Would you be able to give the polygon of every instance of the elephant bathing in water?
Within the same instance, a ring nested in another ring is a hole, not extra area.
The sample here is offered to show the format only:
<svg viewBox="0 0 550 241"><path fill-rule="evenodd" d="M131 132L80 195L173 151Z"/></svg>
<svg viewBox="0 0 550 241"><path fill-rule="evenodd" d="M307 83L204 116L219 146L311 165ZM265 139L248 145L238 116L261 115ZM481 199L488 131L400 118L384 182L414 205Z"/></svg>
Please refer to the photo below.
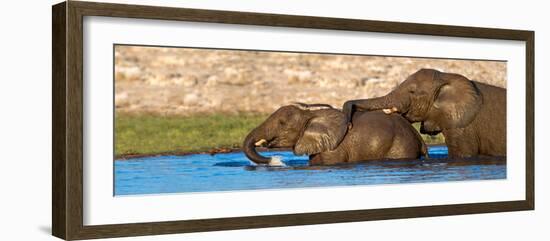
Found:
<svg viewBox="0 0 550 241"><path fill-rule="evenodd" d="M420 133L434 135L441 132L444 136L450 157L470 157L479 155L500 156L506 156L506 89L470 80L463 76L458 74L440 72L432 69L421 69L410 76L394 90L385 96L370 99L352 100L345 103L342 109L349 121L355 111L365 111L382 110L386 113L399 113L411 122L421 122Z"/></svg>
<svg viewBox="0 0 550 241"><path fill-rule="evenodd" d="M426 146L417 131L399 114L387 115L380 111L366 112L353 116L353 129L348 129L348 124L344 113L328 105L320 104L309 105L298 103L282 107L277 110L262 123L248 134L243 143L244 152L249 159L258 164L269 164L271 160L258 154L255 148L260 145L269 148L292 148L295 155L309 155L309 165L327 165L350 162L356 162L369 160L392 159L416 159L423 155L427 156Z"/></svg>

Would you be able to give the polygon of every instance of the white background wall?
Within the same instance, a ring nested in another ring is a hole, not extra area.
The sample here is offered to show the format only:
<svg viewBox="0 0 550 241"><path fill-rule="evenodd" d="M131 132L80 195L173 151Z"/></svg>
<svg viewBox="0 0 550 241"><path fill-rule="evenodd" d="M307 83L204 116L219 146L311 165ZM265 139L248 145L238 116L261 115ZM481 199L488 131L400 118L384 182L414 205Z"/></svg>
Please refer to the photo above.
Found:
<svg viewBox="0 0 550 241"><path fill-rule="evenodd" d="M51 47L51 5L58 1L8 1L3 3L0 18L0 194L0 240L56 240L50 235L51 229ZM124 238L130 240L333 240L417 240L548 240L550 217L550 163L544 153L546 145L545 135L549 134L548 121L544 108L537 108L536 115L536 150L536 211L488 214L321 225L172 235L150 237ZM243 0L225 1L204 0L200 1L178 1L184 7L307 15L397 21L536 30L536 102L539 107L550 100L548 92L550 72L546 67L550 65L550 33L548 8L543 1L441 1L395 1L391 0L369 1L331 1L309 0L247 1Z"/></svg>

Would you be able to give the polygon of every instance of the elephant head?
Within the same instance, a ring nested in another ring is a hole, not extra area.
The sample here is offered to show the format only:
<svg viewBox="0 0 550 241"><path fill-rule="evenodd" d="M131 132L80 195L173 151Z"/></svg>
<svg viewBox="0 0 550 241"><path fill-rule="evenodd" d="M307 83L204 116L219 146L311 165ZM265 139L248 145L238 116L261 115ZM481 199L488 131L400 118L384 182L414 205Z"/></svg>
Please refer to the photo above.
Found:
<svg viewBox="0 0 550 241"><path fill-rule="evenodd" d="M385 96L364 100L354 100L346 102L344 106L344 111L350 116L354 108L358 110L383 110L387 113L398 112L411 122L422 122L421 131L424 134L436 134L445 129L449 129L465 127L472 122L480 108L483 100L480 92L472 81L461 75L441 72L433 69L421 69L410 76L394 90Z"/></svg>
<svg viewBox="0 0 550 241"><path fill-rule="evenodd" d="M310 155L335 149L339 144L347 132L347 124L344 114L340 111L328 105L318 104L309 105L297 103L292 105L284 106L280 108L272 114L262 123L248 134L244 141L243 146L244 152L247 157L254 162L260 164L268 164L271 159L260 155L256 150L256 146L266 146L269 148L292 148L295 155Z"/></svg>

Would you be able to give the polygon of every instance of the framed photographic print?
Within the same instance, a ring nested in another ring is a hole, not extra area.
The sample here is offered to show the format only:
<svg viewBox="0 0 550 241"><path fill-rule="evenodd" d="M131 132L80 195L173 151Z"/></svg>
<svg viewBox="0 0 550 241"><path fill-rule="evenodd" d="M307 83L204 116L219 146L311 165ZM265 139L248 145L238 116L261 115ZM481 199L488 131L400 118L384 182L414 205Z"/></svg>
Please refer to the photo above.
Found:
<svg viewBox="0 0 550 241"><path fill-rule="evenodd" d="M534 209L534 32L530 31L347 19L69 1L53 5L53 152L52 209L53 235L68 240L361 221L451 215L529 210Z"/></svg>

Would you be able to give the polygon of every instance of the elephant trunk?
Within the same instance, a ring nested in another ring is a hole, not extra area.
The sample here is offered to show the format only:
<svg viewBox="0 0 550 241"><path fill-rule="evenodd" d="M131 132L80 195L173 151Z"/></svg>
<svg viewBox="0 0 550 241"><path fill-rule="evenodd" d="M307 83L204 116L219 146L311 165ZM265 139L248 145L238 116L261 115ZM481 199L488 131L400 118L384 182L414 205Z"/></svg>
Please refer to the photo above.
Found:
<svg viewBox="0 0 550 241"><path fill-rule="evenodd" d="M245 139L243 145L243 149L246 156L248 158L252 161L257 164L267 164L269 163L271 159L263 156L259 154L256 150L256 144L258 141L265 140L265 138L261 138L261 135L258 134L260 130L256 129L255 128Z"/></svg>
<svg viewBox="0 0 550 241"><path fill-rule="evenodd" d="M363 110L367 111L378 110L383 110L387 113L396 112L404 113L407 112L408 106L408 99L404 100L401 98L397 98L398 94L394 91L384 96L369 99L366 101L361 103L359 107Z"/></svg>

